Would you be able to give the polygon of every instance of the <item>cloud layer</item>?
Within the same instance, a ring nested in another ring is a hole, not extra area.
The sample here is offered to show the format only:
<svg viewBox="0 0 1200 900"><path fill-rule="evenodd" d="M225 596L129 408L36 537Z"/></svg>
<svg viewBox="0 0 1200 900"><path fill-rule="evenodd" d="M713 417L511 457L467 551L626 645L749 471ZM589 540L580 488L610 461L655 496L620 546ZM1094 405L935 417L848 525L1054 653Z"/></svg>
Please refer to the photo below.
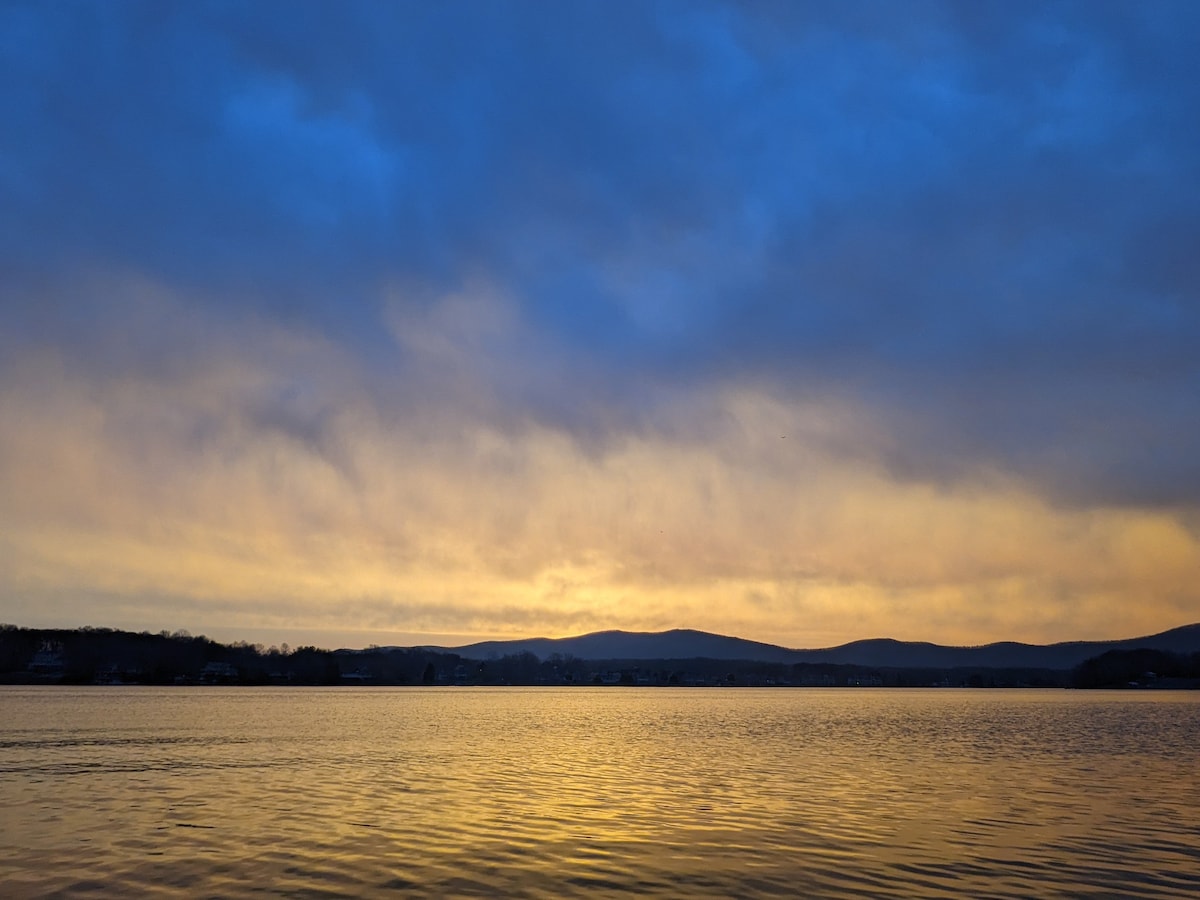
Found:
<svg viewBox="0 0 1200 900"><path fill-rule="evenodd" d="M880 634L951 641L1121 636L1198 619L1200 559L1200 235L1200 64L1187 43L1200 18L1191 3L1042 5L840 4L830 10L692 3L390 5L88 3L7 5L0 13L0 101L11 137L0 145L0 401L0 610L7 621L320 635L326 643L367 636L563 634L604 627L701 627L805 646Z"/></svg>

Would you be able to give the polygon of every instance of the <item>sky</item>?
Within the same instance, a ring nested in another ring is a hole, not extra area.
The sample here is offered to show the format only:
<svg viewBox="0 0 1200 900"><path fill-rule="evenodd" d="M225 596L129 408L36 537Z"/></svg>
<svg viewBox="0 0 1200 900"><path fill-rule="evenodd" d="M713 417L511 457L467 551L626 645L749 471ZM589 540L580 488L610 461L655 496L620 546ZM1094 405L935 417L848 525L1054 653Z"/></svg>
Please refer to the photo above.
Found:
<svg viewBox="0 0 1200 900"><path fill-rule="evenodd" d="M0 621L25 626L186 630L223 640L358 647L690 627L808 649L876 636L959 644L1131 637L1200 620L1200 3L1180 2L564 2L87 2L2 0L0 21Z"/></svg>

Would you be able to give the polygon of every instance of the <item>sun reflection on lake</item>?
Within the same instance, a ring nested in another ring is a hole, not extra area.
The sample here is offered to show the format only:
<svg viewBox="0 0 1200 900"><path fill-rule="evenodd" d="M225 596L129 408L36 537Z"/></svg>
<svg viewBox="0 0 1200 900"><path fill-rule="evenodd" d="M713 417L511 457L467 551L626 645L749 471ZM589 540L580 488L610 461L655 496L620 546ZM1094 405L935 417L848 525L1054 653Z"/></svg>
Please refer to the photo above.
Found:
<svg viewBox="0 0 1200 900"><path fill-rule="evenodd" d="M298 893L563 896L626 892L666 895L1018 896L1093 893L1151 897L1190 896L1200 889L1200 829L1193 820L1200 794L1194 775L1200 741L1200 696L1193 694L864 690L470 689L296 689L2 688L0 879L6 897L79 892L243 895L257 892Z"/></svg>

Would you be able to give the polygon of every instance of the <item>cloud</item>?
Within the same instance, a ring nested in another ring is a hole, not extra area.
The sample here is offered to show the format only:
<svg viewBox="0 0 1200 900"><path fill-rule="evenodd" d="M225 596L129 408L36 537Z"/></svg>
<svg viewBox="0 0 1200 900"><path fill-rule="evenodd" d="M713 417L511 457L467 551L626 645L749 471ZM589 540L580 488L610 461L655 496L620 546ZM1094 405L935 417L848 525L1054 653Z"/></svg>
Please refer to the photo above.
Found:
<svg viewBox="0 0 1200 900"><path fill-rule="evenodd" d="M665 628L683 622L805 645L815 634L845 639L857 629L978 642L1001 628L1011 637L1106 635L1117 623L1168 622L1185 613L1200 557L1200 539L1166 512L1054 508L1000 471L978 471L956 487L896 480L886 467L887 433L845 397L779 398L758 390L695 391L668 404L679 421L611 440L601 453L569 432L531 420L490 422L467 397L495 398L485 347L521 331L518 322L472 314L473 305L494 300L447 296L417 326L397 327L422 352L405 372L409 390L389 407L363 387L370 374L337 343L302 337L266 322L218 329L192 364L146 378L34 351L5 371L0 446L0 538L8 563L2 589L23 616L89 620L98 606L171 627L197 612L254 630L301 621L334 636L345 623L383 633L487 634L560 633L607 627ZM159 320L190 313L165 296ZM472 370L454 365L475 353L483 357Z"/></svg>
<svg viewBox="0 0 1200 900"><path fill-rule="evenodd" d="M1073 615L1112 622L1125 597L1143 594L1156 624L1187 616L1200 480L1197 242L1197 60L1186 40L1199 24L1193 4L1028 6L928 3L898 13L886 7L647 3L408 7L373 4L8 4L0 14L0 103L18 140L0 149L0 392L6 405L0 450L10 594L64 597L64 584L146 604L262 603L273 622L293 603L327 623L350 601L371 621L446 631L565 630L598 624L687 625L728 603L728 630L765 628L768 615L843 636L896 615L967 638L993 628L1066 634ZM1028 619L1002 619L999 598Z"/></svg>

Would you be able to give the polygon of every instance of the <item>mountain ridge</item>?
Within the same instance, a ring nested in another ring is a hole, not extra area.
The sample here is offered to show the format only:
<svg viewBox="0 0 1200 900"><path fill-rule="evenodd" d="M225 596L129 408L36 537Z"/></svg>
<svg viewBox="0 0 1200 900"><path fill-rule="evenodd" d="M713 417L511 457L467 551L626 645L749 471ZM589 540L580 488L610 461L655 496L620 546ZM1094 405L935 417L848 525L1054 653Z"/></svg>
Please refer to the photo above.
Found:
<svg viewBox="0 0 1200 900"><path fill-rule="evenodd" d="M1152 649L1178 653L1200 652L1200 622L1149 635L1108 641L1068 641L1042 645L1008 641L971 646L942 645L929 642L909 642L888 638L864 639L829 648L797 649L691 629L675 629L659 632L602 631L564 638L539 638L479 642L458 647L428 647L414 648L453 653L465 658L483 660L527 652L543 660L556 653L585 660L713 659L795 664L859 665L880 668L956 668L961 667L1070 669L1085 660L1111 650Z"/></svg>

